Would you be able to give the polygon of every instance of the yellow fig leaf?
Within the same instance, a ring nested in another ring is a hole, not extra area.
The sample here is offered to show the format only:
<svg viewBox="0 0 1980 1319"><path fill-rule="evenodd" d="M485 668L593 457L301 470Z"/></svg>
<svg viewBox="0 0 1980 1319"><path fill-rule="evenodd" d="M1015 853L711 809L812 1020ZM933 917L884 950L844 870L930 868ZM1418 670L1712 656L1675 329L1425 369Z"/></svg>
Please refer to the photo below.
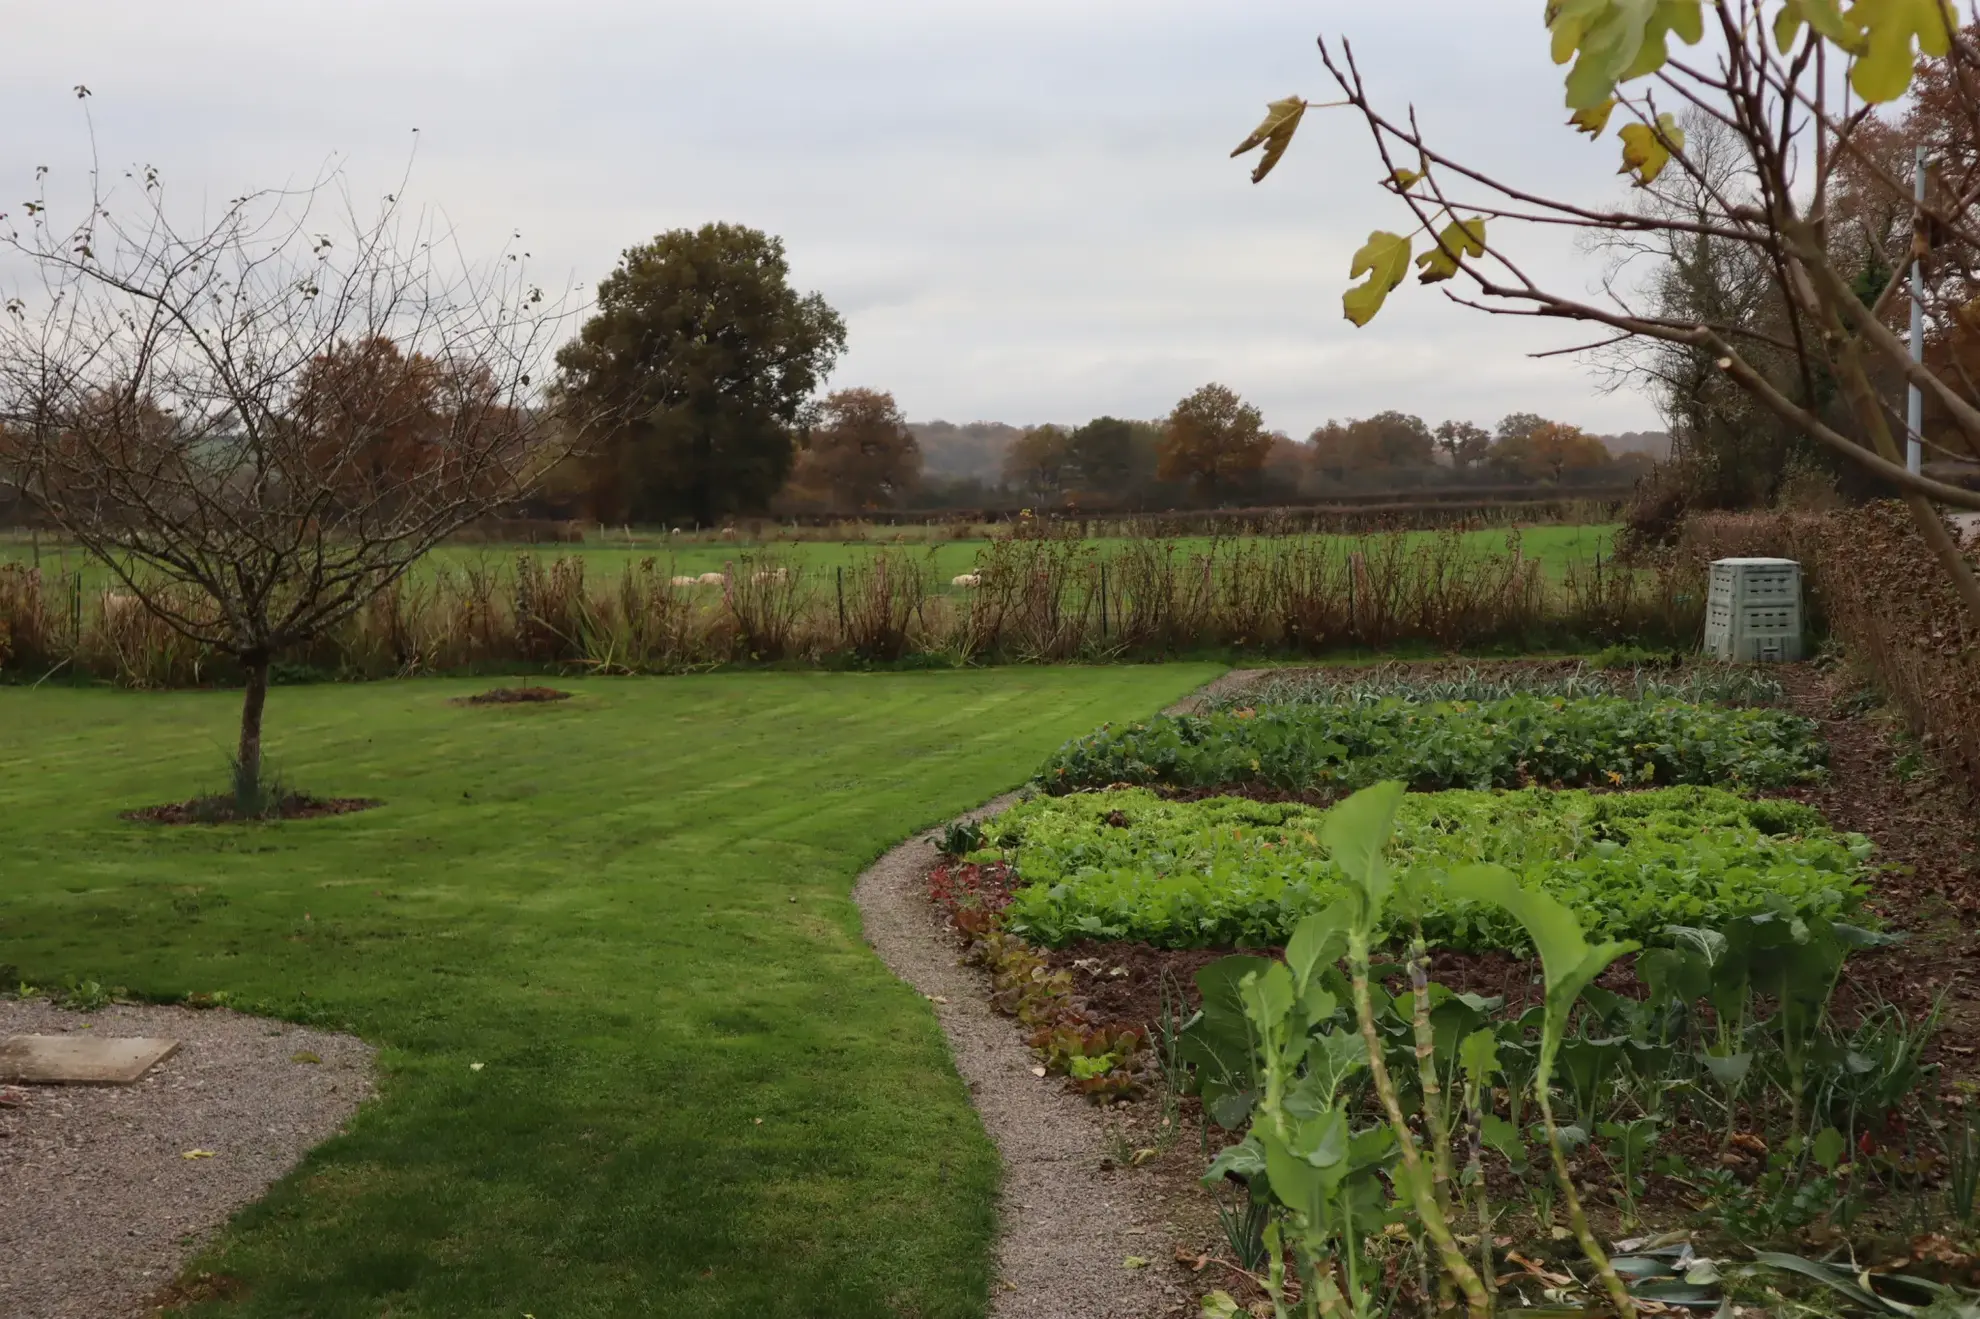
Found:
<svg viewBox="0 0 1980 1319"><path fill-rule="evenodd" d="M1554 63L1575 62L1566 79L1567 107L1573 110L1591 109L1612 96L1618 83L1645 76L1662 68L1668 57L1667 37L1674 35L1687 44L1696 44L1703 36L1703 0L1551 0L1546 12Z"/></svg>
<svg viewBox="0 0 1980 1319"><path fill-rule="evenodd" d="M1354 257L1349 274L1350 279L1367 275L1365 281L1347 290L1343 296L1344 316L1358 327L1366 325L1382 307L1389 292L1402 282L1409 270L1411 258L1410 238L1384 231L1375 231Z"/></svg>
<svg viewBox="0 0 1980 1319"><path fill-rule="evenodd" d="M1460 258L1485 256L1485 217L1473 217L1468 220L1454 220L1439 233L1437 244L1416 258L1420 282L1427 284L1449 279L1458 273Z"/></svg>
<svg viewBox="0 0 1980 1319"><path fill-rule="evenodd" d="M1268 103L1268 112L1257 128L1232 151L1231 156L1235 158L1261 146L1265 151L1251 175L1253 183L1261 182L1284 155L1303 116L1308 103L1301 97L1289 97Z"/></svg>
<svg viewBox="0 0 1980 1319"><path fill-rule="evenodd" d="M1392 189L1399 193L1406 192L1424 177L1420 172L1398 167L1392 172L1387 182Z"/></svg>
<svg viewBox="0 0 1980 1319"><path fill-rule="evenodd" d="M1617 102L1612 96L1598 105L1576 111L1569 120L1569 126L1592 137L1599 137L1605 129Z"/></svg>
<svg viewBox="0 0 1980 1319"><path fill-rule="evenodd" d="M1851 69L1851 87L1868 103L1884 103L1900 99L1910 86L1917 56L1937 58L1946 55L1958 20L1948 0L1854 0L1847 17L1863 31L1862 51ZM1915 37L1918 56L1912 52Z"/></svg>
<svg viewBox="0 0 1980 1319"><path fill-rule="evenodd" d="M1861 28L1843 13L1840 0L1784 0L1783 6L1775 17L1774 32L1778 48L1783 54L1791 50L1802 26L1807 24L1820 37L1851 53L1860 53L1863 45Z"/></svg>
<svg viewBox="0 0 1980 1319"><path fill-rule="evenodd" d="M1641 123L1627 124L1619 131L1623 144L1623 165L1619 173L1636 173L1638 186L1646 186L1655 180L1668 163L1674 150L1682 150L1686 136L1669 113L1659 114L1655 127Z"/></svg>

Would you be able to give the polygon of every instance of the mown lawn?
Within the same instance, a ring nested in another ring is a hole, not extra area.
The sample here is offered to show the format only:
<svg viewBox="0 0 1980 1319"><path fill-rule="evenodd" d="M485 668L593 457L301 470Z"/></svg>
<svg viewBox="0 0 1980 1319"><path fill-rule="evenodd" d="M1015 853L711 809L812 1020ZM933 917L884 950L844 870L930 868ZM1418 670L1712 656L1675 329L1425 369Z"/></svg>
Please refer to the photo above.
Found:
<svg viewBox="0 0 1980 1319"><path fill-rule="evenodd" d="M0 961L31 982L90 977L162 999L215 991L298 1019L348 1026L382 1047L383 1097L233 1225L199 1266L244 1280L246 1299L188 1313L236 1316L796 1316L980 1315L988 1292L997 1166L929 1010L865 948L849 893L857 871L894 841L1019 782L1060 742L1103 721L1148 713L1211 677L1213 668L1177 666L866 675L760 674L568 682L578 699L550 706L467 708L448 701L483 684L436 680L280 689L269 702L270 756L290 781L321 794L379 796L388 805L359 815L270 826L172 829L121 823L118 810L191 795L218 782L237 707L234 694L0 689Z"/></svg>

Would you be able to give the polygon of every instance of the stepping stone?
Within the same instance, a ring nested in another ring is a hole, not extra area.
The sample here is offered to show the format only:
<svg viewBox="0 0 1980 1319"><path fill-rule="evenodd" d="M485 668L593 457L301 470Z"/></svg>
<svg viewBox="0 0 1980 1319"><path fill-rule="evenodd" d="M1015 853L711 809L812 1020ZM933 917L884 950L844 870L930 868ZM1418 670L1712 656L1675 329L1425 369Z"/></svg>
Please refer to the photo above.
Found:
<svg viewBox="0 0 1980 1319"><path fill-rule="evenodd" d="M0 1042L0 1083L123 1085L133 1083L180 1048L177 1040L137 1037L98 1037L92 1034L17 1035Z"/></svg>

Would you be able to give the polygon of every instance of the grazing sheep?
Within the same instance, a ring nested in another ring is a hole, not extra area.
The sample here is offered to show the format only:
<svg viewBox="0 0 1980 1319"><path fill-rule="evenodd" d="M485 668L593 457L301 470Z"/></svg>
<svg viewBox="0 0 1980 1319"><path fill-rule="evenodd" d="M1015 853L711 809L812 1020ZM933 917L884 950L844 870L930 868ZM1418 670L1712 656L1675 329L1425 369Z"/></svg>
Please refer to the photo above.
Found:
<svg viewBox="0 0 1980 1319"><path fill-rule="evenodd" d="M981 582L981 574L973 572L958 575L952 578L951 583L952 587L968 589L980 586Z"/></svg>
<svg viewBox="0 0 1980 1319"><path fill-rule="evenodd" d="M102 597L102 613L106 624L114 624L127 617L134 617L142 613L142 606L138 597L130 592L106 591Z"/></svg>
<svg viewBox="0 0 1980 1319"><path fill-rule="evenodd" d="M789 575L786 568L778 567L778 568L759 570L753 574L753 581L759 583L781 583L787 580Z"/></svg>
<svg viewBox="0 0 1980 1319"><path fill-rule="evenodd" d="M691 587L699 583L700 579L693 575L676 575L671 578L671 585L678 587Z"/></svg>
<svg viewBox="0 0 1980 1319"><path fill-rule="evenodd" d="M700 575L696 580L703 585L721 585L725 583L726 579L724 574L720 572L707 572Z"/></svg>

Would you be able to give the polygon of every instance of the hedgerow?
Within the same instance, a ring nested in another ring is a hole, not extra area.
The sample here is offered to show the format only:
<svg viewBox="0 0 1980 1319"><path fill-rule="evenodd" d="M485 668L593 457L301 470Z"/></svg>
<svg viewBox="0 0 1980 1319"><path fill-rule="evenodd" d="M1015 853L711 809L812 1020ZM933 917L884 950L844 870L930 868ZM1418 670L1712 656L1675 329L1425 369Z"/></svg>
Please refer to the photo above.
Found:
<svg viewBox="0 0 1980 1319"><path fill-rule="evenodd" d="M1790 800L1749 800L1717 788L1682 787L1631 793L1530 790L1507 792L1449 791L1405 796L1396 825L1395 867L1423 878L1476 862L1502 865L1572 909L1592 938L1651 938L1670 925L1711 925L1786 902L1793 911L1833 917L1854 911L1863 894L1871 846L1865 838L1829 829L1816 809ZM1318 839L1321 811L1303 805L1220 798L1191 802L1165 801L1144 788L1031 799L1004 814L992 832L1016 853L1019 888L1005 914L1007 928L1037 943L1058 946L1080 939L1137 940L1166 948L1280 945L1301 918L1342 896L1341 874ZM1433 944L1462 951L1529 951L1521 927L1502 911L1451 899L1436 885L1422 885L1422 922Z"/></svg>

